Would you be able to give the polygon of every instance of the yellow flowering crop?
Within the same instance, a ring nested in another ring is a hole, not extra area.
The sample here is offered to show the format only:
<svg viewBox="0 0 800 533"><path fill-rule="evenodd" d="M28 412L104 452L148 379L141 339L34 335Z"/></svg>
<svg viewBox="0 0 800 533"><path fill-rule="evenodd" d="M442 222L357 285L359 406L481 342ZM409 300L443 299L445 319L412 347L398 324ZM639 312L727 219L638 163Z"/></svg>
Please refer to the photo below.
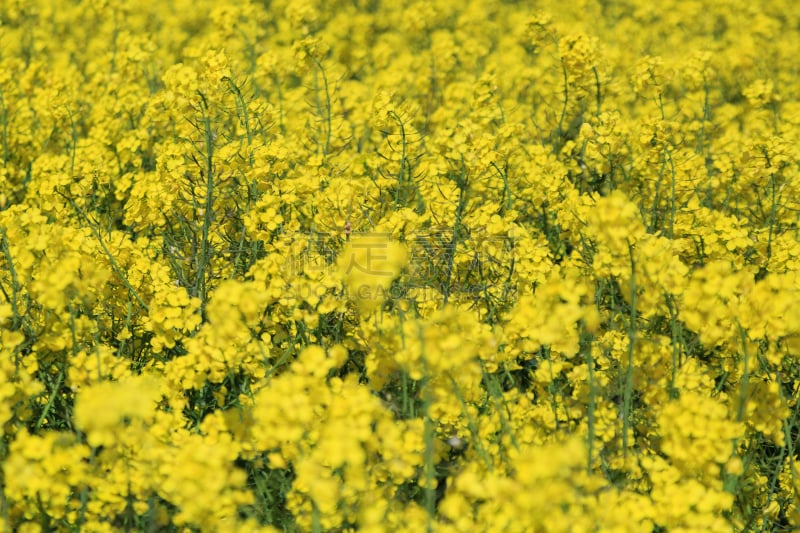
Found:
<svg viewBox="0 0 800 533"><path fill-rule="evenodd" d="M800 529L800 406L800 76L800 14L790 0L510 2L495 0L319 1L10 0L0 4L0 529L11 531L614 531L786 531Z"/></svg>

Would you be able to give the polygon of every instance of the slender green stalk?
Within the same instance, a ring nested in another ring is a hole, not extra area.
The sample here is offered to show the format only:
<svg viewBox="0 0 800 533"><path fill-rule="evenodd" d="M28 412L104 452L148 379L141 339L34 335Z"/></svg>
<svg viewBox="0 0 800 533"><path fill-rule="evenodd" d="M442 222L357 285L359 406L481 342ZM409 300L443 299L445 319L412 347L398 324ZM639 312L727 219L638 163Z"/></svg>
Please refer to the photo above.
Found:
<svg viewBox="0 0 800 533"><path fill-rule="evenodd" d="M4 228L0 228L0 239L2 239L2 250L5 257L11 280L11 294L10 298L6 293L6 298L9 302L12 308L12 330L16 330L21 326L22 318L18 305L20 286L10 249L7 235Z"/></svg>
<svg viewBox="0 0 800 533"><path fill-rule="evenodd" d="M453 234L447 250L447 263L445 273L443 302L445 306L448 302L451 290L453 269L455 260L456 248L458 244L458 237L461 230L462 220L466 206L468 190L468 183L465 169L462 162L462 173L457 183L459 190L459 197L453 227Z"/></svg>
<svg viewBox="0 0 800 533"><path fill-rule="evenodd" d="M478 453L483 460L489 472L493 472L493 466L491 458L482 441L476 420L470 414L458 384L452 376L449 376L453 390L461 406L462 411L467 421L467 426L470 432L474 444Z"/></svg>
<svg viewBox="0 0 800 533"><path fill-rule="evenodd" d="M601 112L602 96L601 89L601 85L597 68L593 65L592 70L594 75L596 87L596 116L599 116Z"/></svg>
<svg viewBox="0 0 800 533"><path fill-rule="evenodd" d="M680 363L680 347L683 343L679 341L677 310L674 299L671 295L665 294L665 301L669 312L670 318L671 343L672 349L672 359L670 385L670 389L669 394L671 398L677 397L678 392L676 385L677 373Z"/></svg>
<svg viewBox="0 0 800 533"><path fill-rule="evenodd" d="M332 111L331 96L327 76L321 63L312 54L312 58L318 69L318 70L322 77L326 101L325 112L324 116L326 124L326 138L323 150L323 155L327 156L330 150L332 131ZM320 110L320 105L318 100L317 103L318 113Z"/></svg>
<svg viewBox="0 0 800 533"><path fill-rule="evenodd" d="M548 350L548 357L546 359L551 380L547 387L547 391L550 397L550 402L553 413L554 421L554 425L557 431L560 429L560 426L558 414L558 401L556 395L556 389L553 380L555 378L553 370L552 358L549 355L549 347ZM544 360L545 347L539 347L539 359Z"/></svg>
<svg viewBox="0 0 800 533"><path fill-rule="evenodd" d="M41 428L54 404L65 378L65 364L59 369L59 373L55 383L50 390L48 401L36 422L35 429L37 431ZM71 335L71 349L73 357L77 356L78 350L78 343L75 319L75 310L71 304L68 305L69 313L69 323Z"/></svg>
<svg viewBox="0 0 800 533"><path fill-rule="evenodd" d="M507 164L505 171L501 170L495 162L492 162L491 164L503 181L504 187L503 195L504 197L504 201L503 208L504 212L510 211L513 207L511 191L509 185L507 173Z"/></svg>
<svg viewBox="0 0 800 533"><path fill-rule="evenodd" d="M312 499L311 503L312 507L312 530L311 528L312 533L319 533L323 532L320 517L320 512L318 507Z"/></svg>
<svg viewBox="0 0 800 533"><path fill-rule="evenodd" d="M61 368L55 383L50 389L48 401L41 413L35 425L35 431L38 431L42 426L53 406L64 379L64 369Z"/></svg>
<svg viewBox="0 0 800 533"><path fill-rule="evenodd" d="M435 477L435 424L430 415L430 410L432 402L431 383L431 376L426 360L423 327L419 327L419 337L425 374L422 385L422 405L424 425L423 433L424 443L424 476L425 480L424 495L424 502L427 513L427 533L433 533L433 519L435 515L436 499L436 489L434 485Z"/></svg>
<svg viewBox="0 0 800 533"><path fill-rule="evenodd" d="M777 211L776 188L776 184L775 173L770 173L770 181L771 203L769 219L768 239L767 246L767 263L770 261L772 253L772 248L773 236L775 233L775 224Z"/></svg>
<svg viewBox="0 0 800 533"><path fill-rule="evenodd" d="M595 387L594 364L594 360L590 346L585 348L589 385L589 400L587 416L587 473L591 474L593 471L593 461L595 433L595 419L596 401L595 397L596 393Z"/></svg>
<svg viewBox="0 0 800 533"><path fill-rule="evenodd" d="M149 312L149 307L140 296L134 287L130 283L128 279L106 245L99 231L96 226L80 208L73 199L69 196L59 193L67 200L76 212L86 223L92 233L97 240L109 260L113 270L120 278L125 285L131 295L144 310Z"/></svg>
<svg viewBox="0 0 800 533"><path fill-rule="evenodd" d="M750 377L749 358L749 353L747 344L748 338L745 330L739 323L738 327L740 335L740 340L742 345L743 361L743 366L739 399L739 404L737 414L737 421L739 422L743 421L746 410L747 397L749 377Z"/></svg>
<svg viewBox="0 0 800 533"><path fill-rule="evenodd" d="M553 152L557 153L560 148L563 141L563 137L564 133L563 126L567 111L569 99L569 94L568 73L564 59L562 57L563 86L564 101L557 129L558 136L553 143Z"/></svg>
<svg viewBox="0 0 800 533"><path fill-rule="evenodd" d="M788 453L792 447L792 440L787 420L783 420L782 425L786 435L786 442L788 445L781 446L779 456L771 473L770 480L768 487L767 501L764 509L768 508L774 499L777 491L779 478L787 458L788 457L794 457ZM773 527L777 524L768 520L766 516L762 521L760 531L761 533L766 532L768 525ZM783 400L783 396L781 393L781 400ZM777 375L778 382L781 383Z"/></svg>
<svg viewBox="0 0 800 533"><path fill-rule="evenodd" d="M2 138L3 160L3 167L6 167L9 159L8 132L8 122L7 109L5 101L5 96L2 90L0 90L0 124L2 124Z"/></svg>
<svg viewBox="0 0 800 533"><path fill-rule="evenodd" d="M668 150L667 155L669 162L671 174L671 189L670 212L670 222L668 236L670 239L674 239L674 227L677 211L676 184L676 177L675 164L672 156L672 152Z"/></svg>
<svg viewBox="0 0 800 533"><path fill-rule="evenodd" d="M195 293L201 302L201 313L204 313L208 297L207 292L207 270L209 266L211 249L209 240L210 230L214 217L214 187L215 183L214 162L214 151L216 136L212 129L211 120L208 111L208 105L204 95L200 94L201 98L201 107L205 139L205 171L206 187L203 208L203 222L200 246L200 252L197 258L197 276L195 282Z"/></svg>
<svg viewBox="0 0 800 533"><path fill-rule="evenodd" d="M400 127L401 145L401 156L400 167L397 178L398 183L396 192L394 205L395 209L404 204L408 199L403 197L402 195L406 188L405 185L407 170L407 140L406 136L405 125L402 120L394 111L390 111L389 115L394 118Z"/></svg>
<svg viewBox="0 0 800 533"><path fill-rule="evenodd" d="M248 146L252 146L252 134L247 106L240 88L230 77L223 78L228 82L234 95L236 102L237 112L240 116L240 121L245 127L248 144ZM250 163L252 166L252 153Z"/></svg>
<svg viewBox="0 0 800 533"><path fill-rule="evenodd" d="M628 432L631 424L632 404L634 385L634 356L637 332L636 286L634 244L629 242L629 250L631 273L629 289L630 291L630 312L628 328L628 356L623 395L623 454L627 458L629 444L628 439Z"/></svg>

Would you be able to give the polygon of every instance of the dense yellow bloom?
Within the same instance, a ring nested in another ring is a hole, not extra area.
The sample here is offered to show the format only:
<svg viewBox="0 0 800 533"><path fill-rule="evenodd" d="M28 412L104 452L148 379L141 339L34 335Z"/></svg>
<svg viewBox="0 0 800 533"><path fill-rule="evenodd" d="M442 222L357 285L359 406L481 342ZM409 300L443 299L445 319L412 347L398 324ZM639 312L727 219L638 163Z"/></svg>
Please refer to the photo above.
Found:
<svg viewBox="0 0 800 533"><path fill-rule="evenodd" d="M798 13L789 0L570 2L430 1L210 0L49 2L0 2L0 403L1 527L10 530L130 530L603 531L717 531L788 528L799 524L795 414L800 383L800 238L800 99Z"/></svg>
<svg viewBox="0 0 800 533"><path fill-rule="evenodd" d="M354 234L340 253L338 260L338 268L352 299L356 302L362 312L367 313L391 297L389 290L392 282L398 275L408 260L405 247L400 243L391 241L387 235L366 233L362 234Z"/></svg>
<svg viewBox="0 0 800 533"><path fill-rule="evenodd" d="M122 431L129 425L138 426L153 416L154 405L161 397L158 380L149 376L136 376L117 382L103 381L81 388L77 398L74 418L77 427L87 435L87 440L92 446L113 445L116 441L115 433Z"/></svg>
<svg viewBox="0 0 800 533"><path fill-rule="evenodd" d="M733 442L742 435L741 425L729 420L727 407L719 401L697 393L685 392L680 398L665 405L658 416L662 439L661 448L675 466L703 477L707 476L712 478L718 475L715 466L726 463L731 454Z"/></svg>
<svg viewBox="0 0 800 533"><path fill-rule="evenodd" d="M66 519L68 523L75 524L75 516L72 512L77 496L76 492L84 488L88 478L86 462L90 454L87 446L80 444L73 434L54 432L48 432L42 435L30 435L25 430L17 435L10 448L8 458L4 461L5 491L6 498L14 502L12 520L16 522L23 513L30 515L37 512L37 506L46 505L52 517Z"/></svg>

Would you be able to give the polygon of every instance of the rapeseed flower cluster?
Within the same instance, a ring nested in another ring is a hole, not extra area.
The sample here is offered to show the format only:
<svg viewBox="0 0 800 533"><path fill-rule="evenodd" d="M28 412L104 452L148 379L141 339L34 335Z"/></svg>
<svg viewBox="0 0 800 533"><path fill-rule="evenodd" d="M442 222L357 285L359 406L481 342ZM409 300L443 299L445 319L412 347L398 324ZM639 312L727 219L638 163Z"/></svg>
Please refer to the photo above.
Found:
<svg viewBox="0 0 800 533"><path fill-rule="evenodd" d="M493 0L364 1L34 0L0 4L0 529L20 532L145 530L216 531L784 531L800 529L800 306L800 86L795 59L800 53L800 15L789 0L512 2Z"/></svg>

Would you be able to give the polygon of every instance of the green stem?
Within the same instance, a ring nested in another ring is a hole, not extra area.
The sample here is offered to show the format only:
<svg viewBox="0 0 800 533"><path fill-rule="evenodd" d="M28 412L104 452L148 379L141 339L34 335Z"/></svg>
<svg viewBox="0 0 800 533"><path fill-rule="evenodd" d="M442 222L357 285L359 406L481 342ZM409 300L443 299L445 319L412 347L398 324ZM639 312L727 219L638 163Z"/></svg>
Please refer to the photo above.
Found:
<svg viewBox="0 0 800 533"><path fill-rule="evenodd" d="M231 78L227 77L223 79L227 80L235 97L237 109L241 114L240 120L245 127L248 142L248 146L252 146L252 133L250 125L247 106L242 93L240 89ZM250 162L252 165L252 154L250 154L251 158Z"/></svg>
<svg viewBox="0 0 800 533"><path fill-rule="evenodd" d="M87 215L79 207L72 198L62 193L58 193L68 201L76 212L86 223L92 233L99 243L110 263L114 271L121 279L131 295L145 311L149 312L149 308L129 281L112 254L104 242L95 224L91 222Z"/></svg>
<svg viewBox="0 0 800 533"><path fill-rule="evenodd" d="M596 410L595 398L594 359L590 347L585 350L586 354L586 362L588 371L589 389L589 400L587 418L587 473L591 474L593 470L593 459L595 432L595 408Z"/></svg>
<svg viewBox="0 0 800 533"><path fill-rule="evenodd" d="M436 489L434 485L435 477L435 426L430 414L430 410L432 402L430 369L428 367L425 356L425 341L423 328L419 326L419 339L421 352L421 359L424 366L425 375L423 379L422 388L424 427L423 431L424 441L424 476L425 480L424 497L424 502L427 513L427 533L433 533L433 518L435 514L436 496Z"/></svg>
<svg viewBox="0 0 800 533"><path fill-rule="evenodd" d="M480 435L477 423L470 414L465 401L456 381L452 376L449 376L455 394L462 408L462 412L467 420L467 426L469 430L477 451L480 456L484 461L489 472L493 472L493 466L491 458L488 452L484 446Z"/></svg>
<svg viewBox="0 0 800 533"><path fill-rule="evenodd" d="M325 121L326 119L326 139L323 151L323 155L327 156L330 149L332 130L332 109L330 92L327 77L324 69L319 61L315 57L311 56L319 71L322 77L326 100ZM320 107L318 102L318 112Z"/></svg>
<svg viewBox="0 0 800 533"><path fill-rule="evenodd" d="M631 423L632 401L634 385L634 355L636 339L637 314L636 307L636 286L634 249L634 244L629 242L628 245L629 249L631 273L630 284L630 315L628 331L629 344L628 345L628 357L623 398L623 454L627 458L628 448L628 431Z"/></svg>
<svg viewBox="0 0 800 533"><path fill-rule="evenodd" d="M398 184L395 196L395 209L408 200L401 195L405 189L405 179L407 171L407 143L405 126L402 120L394 111L390 111L389 113L397 122L400 128L401 142L401 156L400 167L398 175Z"/></svg>
<svg viewBox="0 0 800 533"><path fill-rule="evenodd" d="M4 94L2 90L0 90L0 123L2 123L3 136L2 140L3 154L3 167L6 167L9 158L8 135L8 126L7 107L6 107Z"/></svg>
<svg viewBox="0 0 800 533"><path fill-rule="evenodd" d="M743 356L743 368L740 391L739 404L737 415L737 421L742 423L746 410L747 392L750 372L749 365L749 354L747 346L747 334L743 327L740 324L738 327L740 335L740 339L742 344Z"/></svg>
<svg viewBox="0 0 800 533"><path fill-rule="evenodd" d="M215 141L215 135L212 129L211 122L208 112L208 105L204 96L200 93L205 139L205 159L206 191L203 207L203 222L200 246L200 254L198 260L197 277L195 281L195 293L201 300L201 314L204 314L207 297L207 284L206 279L210 256L210 247L209 238L210 230L213 220L214 194L214 166L213 162Z"/></svg>
<svg viewBox="0 0 800 533"><path fill-rule="evenodd" d="M17 275L12 258L7 235L4 228L0 228L0 237L2 240L2 250L5 256L11 278L11 297L6 296L12 308L13 318L11 330L17 330L20 326L22 319L18 306L19 294L20 287Z"/></svg>
<svg viewBox="0 0 800 533"><path fill-rule="evenodd" d="M453 228L453 234L447 251L448 255L445 276L444 295L443 302L445 306L448 302L451 290L452 278L456 251L456 247L458 243L458 235L461 228L462 220L467 200L468 184L466 176L466 171L462 160L462 173L458 181L459 191L459 198Z"/></svg>
<svg viewBox="0 0 800 533"><path fill-rule="evenodd" d="M554 153L557 153L561 146L563 134L563 125L566 115L569 98L568 79L568 75L565 63L562 57L562 68L564 83L564 101L558 126L558 138L554 140L553 149Z"/></svg>

